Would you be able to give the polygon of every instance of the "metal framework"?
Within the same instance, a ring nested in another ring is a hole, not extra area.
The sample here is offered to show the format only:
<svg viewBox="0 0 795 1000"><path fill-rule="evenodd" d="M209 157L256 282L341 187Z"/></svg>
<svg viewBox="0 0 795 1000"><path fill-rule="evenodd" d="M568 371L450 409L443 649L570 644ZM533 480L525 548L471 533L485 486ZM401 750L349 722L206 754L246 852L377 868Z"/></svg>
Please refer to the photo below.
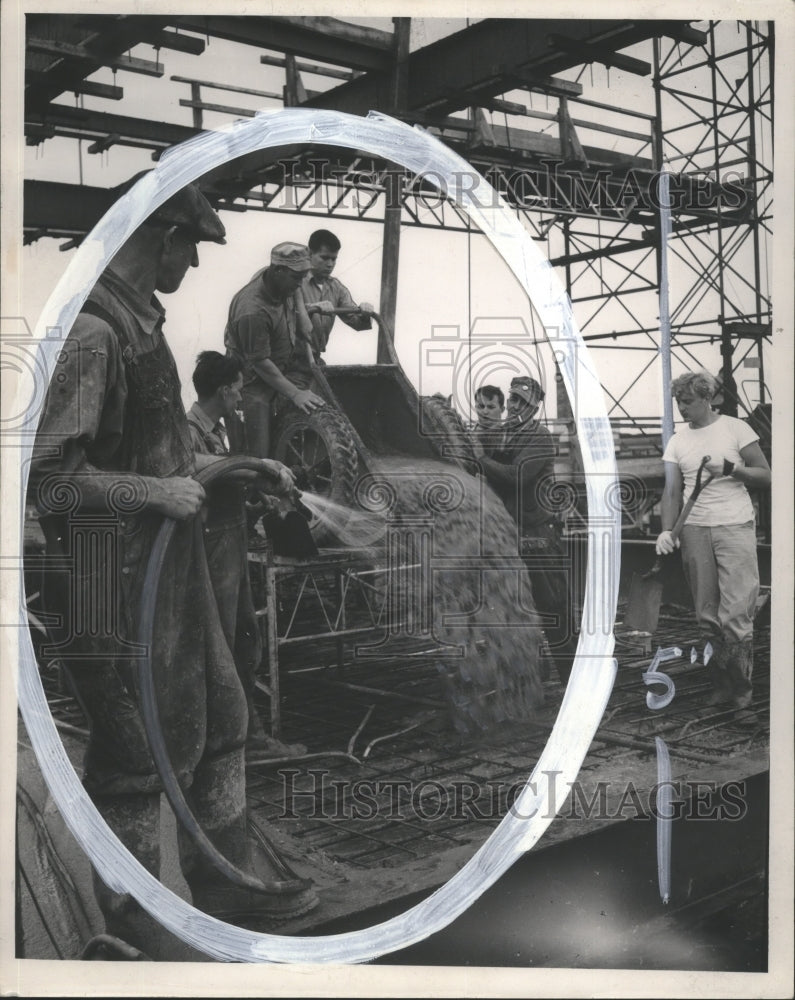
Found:
<svg viewBox="0 0 795 1000"><path fill-rule="evenodd" d="M639 362L621 392L611 396L611 414L619 423L647 433L654 418L628 412L627 395L651 376L660 345L655 316L660 274L659 214L655 202L657 172L671 171L672 233L670 241L672 356L717 370L720 353L728 410L744 415L770 398L764 381L765 345L770 342L771 316L767 239L772 229L773 22L568 21L484 20L430 45L409 51L409 20L396 17L393 33L326 18L276 17L92 17L40 15L29 19L25 138L33 146L56 137L88 140L87 155L105 155L116 146L135 146L159 154L205 127L207 113L243 118L268 102L333 108L362 114L374 106L433 131L490 179L563 273L584 337L596 350L618 349ZM466 216L430 185L382 161L340 151L301 149L282 156L251 154L207 176L202 185L220 210L289 212L374 221L403 225L469 231ZM128 71L157 78L166 76L165 48L200 56L214 37L263 50L260 62L283 71L284 85L274 90L241 87L196 76L170 75L171 82L186 89L178 104L191 123L142 119L56 101L71 90L96 104L124 99L115 77ZM67 238L64 249L74 246L114 199L113 190L32 180L26 182L25 241L48 236ZM594 64L631 74L645 85L642 102L622 102L620 90L589 94ZM87 79L102 65L113 70L114 85ZM387 243L397 259L395 234L385 239L384 277L396 281L386 262ZM308 77L324 82L323 91L311 91L302 82ZM140 57L141 45L154 46L154 60Z"/></svg>

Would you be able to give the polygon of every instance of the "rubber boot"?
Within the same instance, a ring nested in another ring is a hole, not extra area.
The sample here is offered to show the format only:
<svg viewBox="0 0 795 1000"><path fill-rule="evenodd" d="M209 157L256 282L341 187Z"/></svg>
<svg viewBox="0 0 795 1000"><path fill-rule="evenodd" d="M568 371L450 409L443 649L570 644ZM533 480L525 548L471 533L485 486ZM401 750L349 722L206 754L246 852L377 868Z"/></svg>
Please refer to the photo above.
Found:
<svg viewBox="0 0 795 1000"><path fill-rule="evenodd" d="M231 881L206 857L196 848L183 828L179 830L180 853L184 873L196 908L225 921L264 919L271 922L284 921L308 912L318 904L317 896L312 889L301 883L282 885L286 880L268 863L255 865L254 848L247 831L243 753L241 749L215 759L201 762L196 771L189 797L195 817L219 853L243 873L257 877L264 886L260 891L238 885Z"/></svg>
<svg viewBox="0 0 795 1000"><path fill-rule="evenodd" d="M712 707L731 702L732 687L725 666L725 654L724 650L725 640L716 634L705 638L703 645L705 650L708 644L712 647L712 653L706 665L709 679L712 685L712 691L706 701L707 706Z"/></svg>
<svg viewBox="0 0 795 1000"><path fill-rule="evenodd" d="M106 933L137 949L150 959L164 961L202 961L202 956L168 931L138 903L131 894L114 892L103 882L97 873L93 871L94 890L98 905L104 917ZM122 843L150 873L159 878L160 856L160 793L134 794L100 797L94 799L99 812Z"/></svg>
<svg viewBox="0 0 795 1000"><path fill-rule="evenodd" d="M716 706L730 702L732 698L732 689L730 680L727 672L723 665L717 662L714 659L710 661L709 668L709 674L713 687L712 691L706 702L707 706Z"/></svg>
<svg viewBox="0 0 795 1000"><path fill-rule="evenodd" d="M748 709L752 701L753 645L753 639L727 642L724 648L724 653L727 673L731 689L731 699L737 709L742 710Z"/></svg>
<svg viewBox="0 0 795 1000"><path fill-rule="evenodd" d="M268 735L255 705L253 698L247 696L249 717L246 744L246 755L253 761L261 761L266 759L297 758L307 754L307 747L303 744L286 744Z"/></svg>

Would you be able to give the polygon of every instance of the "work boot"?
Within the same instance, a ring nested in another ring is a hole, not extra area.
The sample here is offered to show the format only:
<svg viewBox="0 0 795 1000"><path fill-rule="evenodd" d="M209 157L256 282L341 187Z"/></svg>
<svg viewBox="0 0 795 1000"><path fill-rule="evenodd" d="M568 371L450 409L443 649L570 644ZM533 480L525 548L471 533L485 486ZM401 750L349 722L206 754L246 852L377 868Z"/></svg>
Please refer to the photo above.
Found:
<svg viewBox="0 0 795 1000"><path fill-rule="evenodd" d="M320 903L312 887L305 887L290 892L261 892L228 883L221 884L217 883L192 886L193 906L200 910L225 922L248 921L262 919L278 923L293 919L313 910Z"/></svg>
<svg viewBox="0 0 795 1000"><path fill-rule="evenodd" d="M302 744L286 744L268 735L251 698L249 702L249 717L248 730L245 749L247 758L251 757L264 758L292 758L307 755L307 747Z"/></svg>
<svg viewBox="0 0 795 1000"><path fill-rule="evenodd" d="M712 707L726 703L732 700L732 692L730 680L726 670L713 659L709 666L709 675L713 686L713 690L707 700L706 705Z"/></svg>
<svg viewBox="0 0 795 1000"><path fill-rule="evenodd" d="M731 699L736 708L742 710L747 709L752 701L753 643L752 638L746 640L727 642L724 648L724 654L727 674L731 691Z"/></svg>
<svg viewBox="0 0 795 1000"><path fill-rule="evenodd" d="M155 961L203 961L202 956L165 928L128 893L118 893L107 887L96 871L92 870L95 897L104 918L106 933L143 953L145 957ZM95 796L94 801L100 813L113 831L125 846L150 873L159 879L160 859L160 793L130 793L111 796Z"/></svg>

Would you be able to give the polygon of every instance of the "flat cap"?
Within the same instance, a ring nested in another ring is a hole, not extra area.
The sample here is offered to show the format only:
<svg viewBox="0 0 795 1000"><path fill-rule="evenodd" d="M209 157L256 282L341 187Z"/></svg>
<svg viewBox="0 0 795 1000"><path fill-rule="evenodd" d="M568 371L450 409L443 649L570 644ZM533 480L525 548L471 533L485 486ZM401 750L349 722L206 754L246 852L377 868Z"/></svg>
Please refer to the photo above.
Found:
<svg viewBox="0 0 795 1000"><path fill-rule="evenodd" d="M516 395L525 400L529 404L537 406L545 397L545 392L539 383L531 377L527 376L523 376L513 378L510 384L509 392Z"/></svg>
<svg viewBox="0 0 795 1000"><path fill-rule="evenodd" d="M283 242L274 246L271 252L271 265L278 266L283 266L295 271L307 271L311 269L310 254L308 246L290 242Z"/></svg>
<svg viewBox="0 0 795 1000"><path fill-rule="evenodd" d="M225 245L225 228L218 215L197 186L193 184L189 184L163 203L150 217L151 221L177 226L189 232L198 241L211 241Z"/></svg>

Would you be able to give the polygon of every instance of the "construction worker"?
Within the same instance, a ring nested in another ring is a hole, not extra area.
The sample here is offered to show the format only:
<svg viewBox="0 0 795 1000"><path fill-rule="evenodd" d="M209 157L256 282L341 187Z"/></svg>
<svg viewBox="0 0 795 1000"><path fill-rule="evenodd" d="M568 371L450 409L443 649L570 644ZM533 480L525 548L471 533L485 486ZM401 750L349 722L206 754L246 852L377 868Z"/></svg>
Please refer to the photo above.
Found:
<svg viewBox="0 0 795 1000"><path fill-rule="evenodd" d="M143 866L159 878L161 781L147 738L134 676L142 663L139 629L144 612L153 614L151 661L161 726L172 768L185 791L195 816L217 850L239 869L252 870L252 855L246 828L244 751L247 729L246 700L216 607L205 555L200 513L206 494L193 477L197 465L174 360L162 330L166 314L155 293L175 293L190 268L198 266L198 241L225 242L225 227L197 187L189 185L165 202L128 238L96 283L66 339L41 413L29 482L47 542L49 568L45 610L61 616L62 626L53 633L54 646L88 718L90 733L84 765L83 783L105 821ZM309 909L318 901L311 891L287 896L237 887L226 880L179 829L180 863L195 906L222 918L247 910L279 918ZM170 958L167 934L131 896L114 892L95 877L95 890L108 930L154 958ZM143 587L151 552L165 516L177 523L159 574L156 606L150 606L152 588ZM57 567L70 565L66 580Z"/></svg>
<svg viewBox="0 0 795 1000"><path fill-rule="evenodd" d="M208 488L207 514L203 529L208 565L224 633L233 655L246 696L248 711L247 750L272 752L274 756L299 755L307 750L301 745L289 746L267 735L254 702L257 670L262 658L262 644L255 611L248 569L248 535L244 487L257 481L263 492L286 498L295 490L294 477L287 467L275 460L261 459L262 473L247 469L237 471ZM192 378L198 397L187 414L194 449L198 456L226 457L230 454L224 421L234 417L241 402L242 369L236 358L209 350L199 354Z"/></svg>
<svg viewBox="0 0 795 1000"><path fill-rule="evenodd" d="M703 456L710 456L704 472L714 477L698 497L681 532L682 565L693 596L698 624L705 645L709 643L713 650L708 669L714 685L709 704L729 703L742 713L748 713L752 698L753 648L753 618L759 583L754 507L748 489L769 489L771 481L771 469L762 451L757 433L742 419L717 413L712 404L718 384L708 372L688 372L673 380L670 388L685 423L668 441L662 460L670 465L661 506L662 529L656 541L657 554L668 554L681 544L670 536L681 507L692 491Z"/></svg>
<svg viewBox="0 0 795 1000"><path fill-rule="evenodd" d="M518 525L520 537L520 548L528 568L535 607L554 621L543 626L561 682L567 684L577 645L574 620L574 595L576 589L570 566L549 564L563 561L563 551L553 505L549 501L554 480L554 443L548 430L535 418L545 394L540 384L528 375L512 378L507 401L507 414L502 426L501 437L487 447L473 436L473 449L484 475Z"/></svg>
<svg viewBox="0 0 795 1000"><path fill-rule="evenodd" d="M309 341L312 325L300 292L301 283L311 270L309 248L300 244L286 242L276 245L271 251L270 266L259 271L234 296L230 305L225 333L227 353L237 358L243 367L242 406L245 424L242 438L236 431L232 444L234 451L265 458L270 455L272 403L279 398L287 400L304 413L310 413L324 405L323 399L308 388L310 373Z"/></svg>
<svg viewBox="0 0 795 1000"><path fill-rule="evenodd" d="M332 276L341 246L340 241L336 235L328 230L321 229L313 232L308 241L311 271L303 280L301 290L307 310L312 322L311 342L314 359L319 362L328 344L329 337L337 315L352 329L358 331L370 330L372 325L371 314L375 311L368 301L357 305L345 285L337 278Z"/></svg>

